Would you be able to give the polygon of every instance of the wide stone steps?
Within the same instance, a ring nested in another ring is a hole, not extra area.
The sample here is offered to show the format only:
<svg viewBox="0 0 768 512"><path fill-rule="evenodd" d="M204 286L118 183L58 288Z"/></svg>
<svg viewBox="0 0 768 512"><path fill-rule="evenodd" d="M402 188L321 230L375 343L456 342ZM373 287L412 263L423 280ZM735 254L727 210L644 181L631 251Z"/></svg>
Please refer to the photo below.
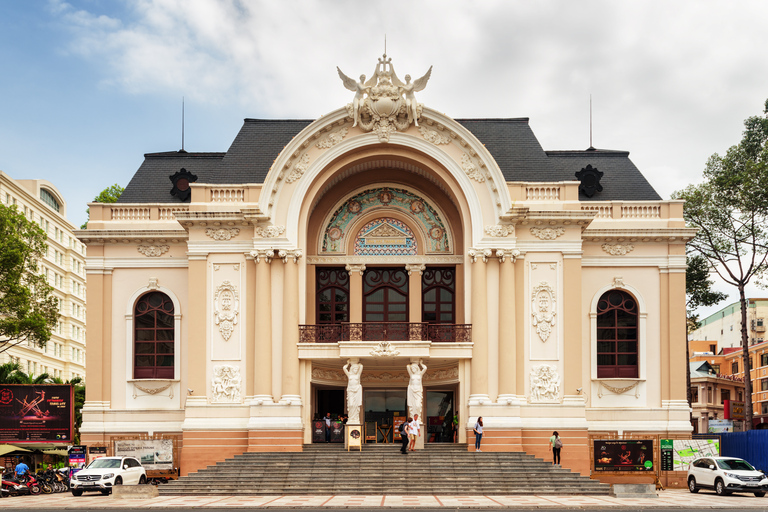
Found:
<svg viewBox="0 0 768 512"><path fill-rule="evenodd" d="M610 487L522 452L468 452L466 444L435 444L407 455L400 454L398 445L365 445L362 451L345 451L341 445L314 444L304 446L304 452L278 453L244 453L160 487L160 495L213 495L246 494L269 495L326 494L340 495L471 494L502 494L507 495L540 494L607 495Z"/></svg>

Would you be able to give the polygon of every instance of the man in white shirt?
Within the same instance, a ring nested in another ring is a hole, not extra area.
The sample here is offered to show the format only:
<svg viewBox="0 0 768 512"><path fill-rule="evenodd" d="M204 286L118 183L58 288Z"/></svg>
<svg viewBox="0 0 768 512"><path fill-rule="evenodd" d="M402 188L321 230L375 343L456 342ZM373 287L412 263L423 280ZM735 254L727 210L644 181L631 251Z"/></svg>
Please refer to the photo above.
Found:
<svg viewBox="0 0 768 512"><path fill-rule="evenodd" d="M420 436L420 427L418 419L418 414L414 414L413 420L410 424L410 432L409 430L410 438L410 442L409 451L415 451L415 446L417 437Z"/></svg>
<svg viewBox="0 0 768 512"><path fill-rule="evenodd" d="M331 415L329 411L324 419L325 420L326 428L326 442L330 442L331 438Z"/></svg>

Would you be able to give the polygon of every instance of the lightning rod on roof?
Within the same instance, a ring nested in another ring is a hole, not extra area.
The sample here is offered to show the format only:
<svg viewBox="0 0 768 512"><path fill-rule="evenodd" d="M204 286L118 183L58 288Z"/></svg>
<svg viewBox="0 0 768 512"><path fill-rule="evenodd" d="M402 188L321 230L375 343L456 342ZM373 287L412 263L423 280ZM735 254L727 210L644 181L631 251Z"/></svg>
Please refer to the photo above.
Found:
<svg viewBox="0 0 768 512"><path fill-rule="evenodd" d="M592 118L592 96L590 93L589 100L589 146L588 150L596 150L593 146L593 141Z"/></svg>
<svg viewBox="0 0 768 512"><path fill-rule="evenodd" d="M184 97L182 97L182 124L181 129L182 127L181 134L181 152L185 151L184 148L184 141L185 119L185 104Z"/></svg>

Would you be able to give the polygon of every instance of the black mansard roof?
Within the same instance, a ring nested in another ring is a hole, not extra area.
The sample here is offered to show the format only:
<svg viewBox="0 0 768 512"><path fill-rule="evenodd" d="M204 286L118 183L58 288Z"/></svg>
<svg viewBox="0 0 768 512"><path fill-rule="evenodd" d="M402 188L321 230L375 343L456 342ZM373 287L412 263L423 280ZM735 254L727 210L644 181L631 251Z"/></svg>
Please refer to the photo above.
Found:
<svg viewBox="0 0 768 512"><path fill-rule="evenodd" d="M507 119L458 119L489 151L497 163L507 181L547 182L576 180L575 173L590 164L605 174L600 181L604 189L589 199L580 192L580 199L593 201L610 200L660 200L661 198L629 158L629 152L602 150L567 151L544 151L531 129L527 118ZM180 202L178 198L170 195L172 184L168 177L183 168L197 176L197 183L223 184L262 183L274 161L282 150L300 131L313 122L312 120L273 120L245 119L243 126L226 153L161 152L145 154L145 160L132 178L118 202L123 203L167 203Z"/></svg>

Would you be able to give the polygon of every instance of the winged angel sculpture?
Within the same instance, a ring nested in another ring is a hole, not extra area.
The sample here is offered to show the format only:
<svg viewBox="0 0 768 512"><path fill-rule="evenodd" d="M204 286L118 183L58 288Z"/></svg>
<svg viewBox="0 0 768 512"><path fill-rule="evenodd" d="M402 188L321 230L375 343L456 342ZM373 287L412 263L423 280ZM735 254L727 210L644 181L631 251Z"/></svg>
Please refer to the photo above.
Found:
<svg viewBox="0 0 768 512"><path fill-rule="evenodd" d="M367 82L365 75L361 75L358 82L346 75L337 67L338 73L345 87L355 93L352 103L346 106L353 119L353 127L358 126L365 131L375 130L382 142L388 142L390 133L399 130L405 130L413 122L417 127L423 106L416 101L415 93L424 90L431 75L432 67L420 78L412 82L410 74L405 76L405 83L398 78L391 63L391 59L384 54L379 60L373 75Z"/></svg>

